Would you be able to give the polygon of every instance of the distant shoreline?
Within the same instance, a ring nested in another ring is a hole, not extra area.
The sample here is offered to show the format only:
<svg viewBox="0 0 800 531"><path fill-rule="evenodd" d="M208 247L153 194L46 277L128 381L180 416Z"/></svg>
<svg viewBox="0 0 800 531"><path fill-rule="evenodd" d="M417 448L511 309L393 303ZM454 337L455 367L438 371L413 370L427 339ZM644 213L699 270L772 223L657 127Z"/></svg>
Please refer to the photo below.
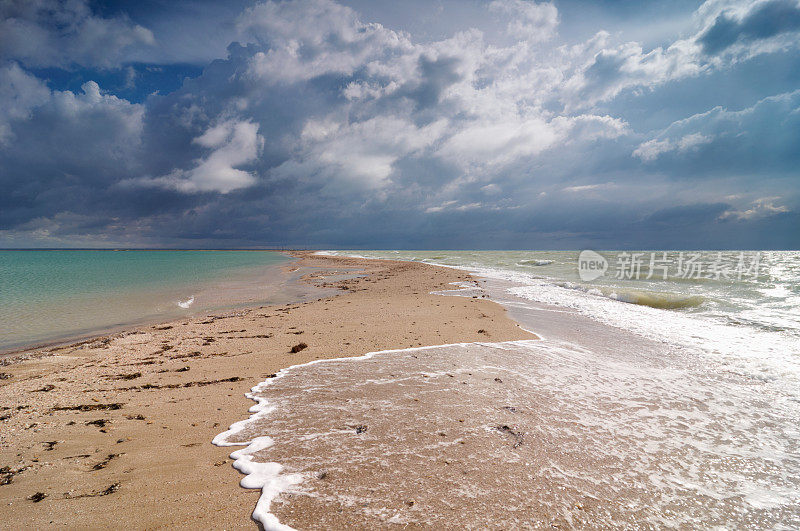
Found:
<svg viewBox="0 0 800 531"><path fill-rule="evenodd" d="M278 252L280 253L293 251L293 249L281 248L248 249L246 248L210 248L206 249L202 248L0 248L0 251L101 251L116 252L139 251L190 251L194 252L203 251L214 251L219 252L223 251L240 252Z"/></svg>

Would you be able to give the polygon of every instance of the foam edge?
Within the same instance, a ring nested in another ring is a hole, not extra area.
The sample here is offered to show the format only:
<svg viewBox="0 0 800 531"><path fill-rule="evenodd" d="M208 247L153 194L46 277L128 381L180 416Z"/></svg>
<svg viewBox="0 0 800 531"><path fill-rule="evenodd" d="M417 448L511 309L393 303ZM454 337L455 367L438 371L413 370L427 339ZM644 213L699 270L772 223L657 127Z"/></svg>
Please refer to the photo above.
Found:
<svg viewBox="0 0 800 531"><path fill-rule="evenodd" d="M369 359L379 354L414 351L478 344L479 345L501 347L507 344L524 343L537 340L518 340L499 342L464 342L375 351L359 356L319 359L281 369L275 376L256 385L245 396L257 403L248 409L252 414L249 418L235 422L225 431L215 436L211 443L218 447L246 446L229 454L234 468L246 476L240 480L240 487L251 489L261 489L261 495L252 514L253 520L260 523L266 531L286 531L295 529L282 523L270 510L272 500L290 488L301 483L305 479L303 474L280 474L284 467L276 462L261 463L253 461L252 454L269 447L274 443L270 436L260 436L248 441L238 442L228 442L227 438L244 430L247 425L270 414L275 408L269 404L267 399L255 395L278 379L283 377L293 370L312 365L336 361L355 361Z"/></svg>

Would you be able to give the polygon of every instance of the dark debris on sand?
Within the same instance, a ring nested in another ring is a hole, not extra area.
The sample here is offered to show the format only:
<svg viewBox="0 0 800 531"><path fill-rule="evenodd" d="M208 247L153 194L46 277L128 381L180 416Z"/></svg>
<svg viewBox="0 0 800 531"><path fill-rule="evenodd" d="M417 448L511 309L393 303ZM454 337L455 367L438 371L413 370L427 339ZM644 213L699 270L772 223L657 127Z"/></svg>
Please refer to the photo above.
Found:
<svg viewBox="0 0 800 531"><path fill-rule="evenodd" d="M47 497L47 494L46 494L42 492L37 492L26 498L29 500L35 503L37 503L41 501Z"/></svg>
<svg viewBox="0 0 800 531"><path fill-rule="evenodd" d="M180 383L170 384L152 384L150 383L137 386L122 388L117 388L116 391L135 391L157 389L171 389L195 387L201 387L221 383L230 383L245 380L241 377L237 376L233 377L215 380L208 380L189 382L181 384Z"/></svg>
<svg viewBox="0 0 800 531"><path fill-rule="evenodd" d="M22 472L28 467L24 466L20 468L14 469L8 466L3 466L5 467L0 467L0 485L7 485L12 483L14 477Z"/></svg>
<svg viewBox="0 0 800 531"><path fill-rule="evenodd" d="M136 379L142 376L142 372L134 372L136 373L122 374L105 376L105 378L112 380L131 380Z"/></svg>
<svg viewBox="0 0 800 531"><path fill-rule="evenodd" d="M108 454L106 458L91 467L91 471L95 471L100 470L108 466L109 463L114 459L118 457L123 454L115 454L111 453L113 454Z"/></svg>
<svg viewBox="0 0 800 531"><path fill-rule="evenodd" d="M291 353L298 353L307 348L309 348L307 344L303 342L301 342L291 348Z"/></svg>
<svg viewBox="0 0 800 531"><path fill-rule="evenodd" d="M516 448L520 447L523 443L524 434L520 432L515 431L507 425L500 426L496 426L495 429L512 437L514 441L511 447Z"/></svg>
<svg viewBox="0 0 800 531"><path fill-rule="evenodd" d="M109 403L107 404L99 403L97 404L86 404L71 406L57 406L51 409L54 411L78 411L85 412L103 410L118 410L122 408L124 404L120 403Z"/></svg>
<svg viewBox="0 0 800 531"><path fill-rule="evenodd" d="M74 495L69 493L65 493L64 498L68 499L72 499L90 497L95 497L106 496L114 493L118 491L120 487L120 483L115 483L104 489L100 491L96 491L91 493L81 494Z"/></svg>

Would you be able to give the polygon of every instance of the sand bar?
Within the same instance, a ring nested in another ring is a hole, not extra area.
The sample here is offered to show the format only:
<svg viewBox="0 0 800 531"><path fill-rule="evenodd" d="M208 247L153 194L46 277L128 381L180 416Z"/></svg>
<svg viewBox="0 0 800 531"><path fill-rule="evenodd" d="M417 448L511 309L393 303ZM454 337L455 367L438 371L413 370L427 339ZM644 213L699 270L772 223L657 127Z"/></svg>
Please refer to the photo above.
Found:
<svg viewBox="0 0 800 531"><path fill-rule="evenodd" d="M105 526L123 526L137 528L178 527L254 528L250 514L260 493L238 488L239 475L228 460L229 449L210 445L212 438L232 423L246 417L251 403L242 394L281 368L318 359L360 355L371 351L473 341L500 341L535 338L506 316L502 306L481 298L443 297L429 292L453 288L449 283L471 279L465 272L417 263L366 260L295 253L300 260L287 267L309 267L306 281L327 288L336 288L339 294L310 302L230 311L128 330L75 344L36 350L5 360L0 381L0 483L1 528L17 528L21 526L87 528ZM292 354L291 349L303 342L308 347Z"/></svg>

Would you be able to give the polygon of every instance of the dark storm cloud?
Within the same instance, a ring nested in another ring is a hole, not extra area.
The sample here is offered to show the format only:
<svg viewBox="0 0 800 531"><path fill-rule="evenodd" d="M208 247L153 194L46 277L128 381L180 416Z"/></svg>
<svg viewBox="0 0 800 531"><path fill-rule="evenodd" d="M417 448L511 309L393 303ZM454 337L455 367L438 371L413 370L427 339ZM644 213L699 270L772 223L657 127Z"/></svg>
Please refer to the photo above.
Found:
<svg viewBox="0 0 800 531"><path fill-rule="evenodd" d="M699 36L698 41L702 46L705 53L711 55L717 54L736 43L744 43L771 38L781 34L800 31L800 6L796 0L771 0L759 4L739 19L726 12L721 13L710 27Z"/></svg>
<svg viewBox="0 0 800 531"><path fill-rule="evenodd" d="M645 223L669 229L673 229L677 227L695 227L704 225L715 221L725 212L729 210L730 205L722 203L700 203L696 204L684 205L662 209L650 214L643 220Z"/></svg>
<svg viewBox="0 0 800 531"><path fill-rule="evenodd" d="M699 111L687 104L663 105L658 92L702 80L755 63L762 57L782 57L789 67L796 50L784 43L768 50L759 46L789 33L788 25L775 32L763 25L763 4L735 3L735 16L714 2L698 11L699 29L688 29L691 36L654 50L601 32L585 42L567 43L558 40L558 4L516 0L489 1L479 9L509 35L498 42L482 31L482 18L436 41L365 20L354 10L329 0L294 0L290 2L261 2L222 14L215 3L202 4L196 26L203 29L221 16L228 52L218 52L219 31L204 50L190 28L168 36L156 12L119 3L99 11L82 2L43 4L25 11L15 3L0 24L32 28L29 42L17 31L5 39L0 74L0 186L0 241L4 245L116 245L220 246L303 245L326 247L581 247L728 246L730 242L756 241L757 231L769 228L774 246L790 246L799 238L791 226L800 207L796 190L797 94L764 82L740 96L749 102L730 111L715 102ZM721 48L713 62L704 58L699 39L724 16L743 26L733 43ZM135 74L176 60L199 61L203 61L178 86ZM638 127L637 115L661 115L658 130ZM180 3L164 11L165 20L180 17ZM98 31L77 36L78 29L92 26ZM137 83L162 90L148 95ZM121 84L132 67L130 88ZM98 45L110 52L97 56Z"/></svg>

